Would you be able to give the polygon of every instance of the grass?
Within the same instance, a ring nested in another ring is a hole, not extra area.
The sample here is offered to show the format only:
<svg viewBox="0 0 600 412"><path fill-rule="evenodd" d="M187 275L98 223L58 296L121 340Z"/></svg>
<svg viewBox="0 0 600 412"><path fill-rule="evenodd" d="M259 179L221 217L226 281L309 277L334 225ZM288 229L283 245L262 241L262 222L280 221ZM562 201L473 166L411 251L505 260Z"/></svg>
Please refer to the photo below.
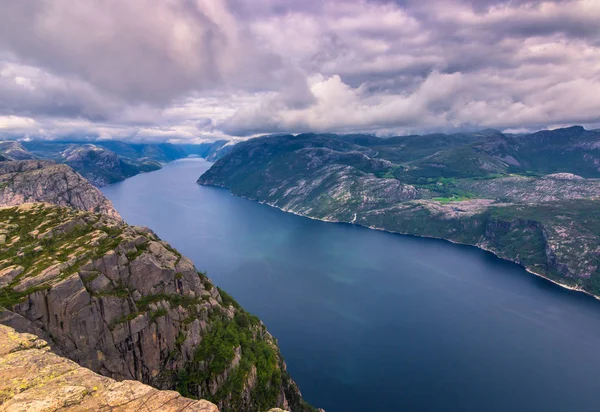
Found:
<svg viewBox="0 0 600 412"><path fill-rule="evenodd" d="M168 311L164 308L160 308L155 311L151 312L150 317L152 322L156 321L159 318L167 315Z"/></svg>
<svg viewBox="0 0 600 412"><path fill-rule="evenodd" d="M431 200L437 201L443 204L446 204L454 202L459 202L468 200L472 199L472 197L466 196L452 196L448 197L436 197Z"/></svg>
<svg viewBox="0 0 600 412"><path fill-rule="evenodd" d="M147 250L149 246L149 242L145 242L141 244L137 246L136 245L136 250L128 253L126 255L128 261L131 262L141 255Z"/></svg>
<svg viewBox="0 0 600 412"><path fill-rule="evenodd" d="M221 288L217 287L217 289L221 297L223 305L226 307L232 306L237 309L241 309L240 305L227 293L223 290Z"/></svg>
<svg viewBox="0 0 600 412"><path fill-rule="evenodd" d="M3 307L9 309L22 302L27 296L40 291L45 291L51 289L51 286L47 285L42 285L40 286L36 286L25 290L21 292L18 292L13 289L9 287L4 288L0 290L0 307Z"/></svg>

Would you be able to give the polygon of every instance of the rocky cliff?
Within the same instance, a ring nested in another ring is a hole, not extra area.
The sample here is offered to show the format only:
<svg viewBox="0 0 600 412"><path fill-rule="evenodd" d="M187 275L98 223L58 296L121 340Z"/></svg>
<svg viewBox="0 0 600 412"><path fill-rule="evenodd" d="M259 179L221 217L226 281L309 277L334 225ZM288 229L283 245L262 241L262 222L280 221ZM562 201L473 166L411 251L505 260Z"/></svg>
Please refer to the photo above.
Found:
<svg viewBox="0 0 600 412"><path fill-rule="evenodd" d="M199 183L227 187L235 194L259 201L290 212L327 221L346 222L399 233L441 238L481 247L561 284L600 296L600 171L598 167L600 132L575 127L520 136L507 135L493 131L453 135L403 136L385 139L363 135L318 135L314 134L273 136L253 139L238 145L199 178Z"/></svg>
<svg viewBox="0 0 600 412"><path fill-rule="evenodd" d="M68 166L36 161L0 161L0 323L45 339L53 352L106 377L118 380L136 380L160 389L175 390L188 397L210 399L224 411L263 411L275 406L298 411L314 410L304 402L296 385L289 376L275 340L258 318L247 313L230 297L216 286L186 258L160 239L150 229L126 225L107 199L94 187ZM132 405L159 400L196 408L209 403L192 403L171 393L157 392L137 383L115 384L98 377L106 388L108 397L129 396ZM88 387L69 388L70 379L60 391L72 391L77 401L88 402ZM40 392L36 389L8 402L39 401ZM59 399L49 398L47 402L63 402L60 394ZM6 391L14 393L9 382ZM110 395L117 389L125 392ZM0 404L5 400L0 391ZM101 397L104 389L96 394Z"/></svg>
<svg viewBox="0 0 600 412"><path fill-rule="evenodd" d="M160 169L162 166L160 162L148 159L132 160L119 157L116 153L101 147L91 144L83 145L71 145L62 152L62 157L60 161L68 165L78 172L94 185L100 187L123 180L143 172L147 172Z"/></svg>
<svg viewBox="0 0 600 412"><path fill-rule="evenodd" d="M174 412L178 411L203 412L218 412L216 405L204 400L194 400L185 398L173 391L161 391L136 381L117 381L100 375L52 352L47 342L32 334L20 333L9 327L0 325L0 411L119 411L123 412L140 410Z"/></svg>
<svg viewBox="0 0 600 412"><path fill-rule="evenodd" d="M93 186L89 182L66 165L60 165L50 161L25 160L23 161L8 161L0 162L0 206L9 206L32 202L45 202L63 206L67 206L95 213L102 213L119 219L119 215L108 200Z"/></svg>
<svg viewBox="0 0 600 412"><path fill-rule="evenodd" d="M257 318L247 313L228 295L214 286L193 264L148 229L130 226L111 216L47 204L32 203L0 209L0 230L4 241L0 248L0 314L0 322L26 332L33 332L46 339L55 350L81 365L110 378L137 380L160 389L177 389L182 395L214 401L222 411L260 411L276 406L297 411L313 410L303 400L297 387L288 374L275 340Z"/></svg>

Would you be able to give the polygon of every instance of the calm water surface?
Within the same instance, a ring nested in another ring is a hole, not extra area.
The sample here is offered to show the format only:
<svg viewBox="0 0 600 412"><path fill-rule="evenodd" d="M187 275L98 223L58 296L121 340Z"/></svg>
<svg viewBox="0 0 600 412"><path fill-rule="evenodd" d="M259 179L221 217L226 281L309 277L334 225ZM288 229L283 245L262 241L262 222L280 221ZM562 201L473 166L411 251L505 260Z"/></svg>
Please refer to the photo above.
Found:
<svg viewBox="0 0 600 412"><path fill-rule="evenodd" d="M102 189L128 223L148 226L190 258L217 283L237 299L247 310L259 316L278 339L290 372L309 402L330 412L372 411L600 411L600 301L557 287L483 251L442 241L389 234L344 224L330 224L299 217L231 195L227 190L196 185L196 180L211 164L195 158L170 163L159 171L140 175Z"/></svg>

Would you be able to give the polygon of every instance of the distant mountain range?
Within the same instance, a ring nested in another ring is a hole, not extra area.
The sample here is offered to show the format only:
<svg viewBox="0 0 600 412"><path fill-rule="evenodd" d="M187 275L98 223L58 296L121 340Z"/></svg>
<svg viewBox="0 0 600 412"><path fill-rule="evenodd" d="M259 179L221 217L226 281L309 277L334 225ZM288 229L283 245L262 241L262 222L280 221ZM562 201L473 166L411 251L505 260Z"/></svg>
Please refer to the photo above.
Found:
<svg viewBox="0 0 600 412"><path fill-rule="evenodd" d="M235 194L260 201L287 211L327 221L346 222L399 233L441 238L490 250L499 256L519 263L534 272L561 284L600 296L600 131L575 127L518 135L486 130L474 133L442 134L380 138L369 135L310 134L267 136L240 143L228 154L215 163L198 181L202 184L227 187Z"/></svg>
<svg viewBox="0 0 600 412"><path fill-rule="evenodd" d="M231 150L232 145L225 140L221 140L209 143L176 145L168 143L147 144L143 143L128 143L120 141L84 142L30 141L0 141L0 160L32 160L36 159L51 160L69 165L96 186L102 186L120 181L140 173L160 169L164 163L194 155L213 161Z"/></svg>

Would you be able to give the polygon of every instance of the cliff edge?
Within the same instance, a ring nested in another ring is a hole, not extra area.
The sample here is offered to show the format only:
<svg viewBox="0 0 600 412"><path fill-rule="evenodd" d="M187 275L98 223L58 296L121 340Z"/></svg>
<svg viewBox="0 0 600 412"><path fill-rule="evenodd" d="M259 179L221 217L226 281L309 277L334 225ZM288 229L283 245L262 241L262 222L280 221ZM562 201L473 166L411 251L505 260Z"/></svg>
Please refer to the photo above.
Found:
<svg viewBox="0 0 600 412"><path fill-rule="evenodd" d="M117 381L100 375L52 352L47 342L31 334L17 332L12 328L0 325L0 411L116 411L163 411L218 412L216 405L204 400L194 400L185 398L173 391L161 391L136 381Z"/></svg>
<svg viewBox="0 0 600 412"><path fill-rule="evenodd" d="M54 353L106 377L121 381L135 380L158 389L177 390L182 396L214 402L221 411L264 411L276 407L301 412L315 411L303 399L297 386L289 375L275 339L260 320L247 312L227 294L218 288L185 257L147 228L127 225L98 190L67 166L38 161L9 161L0 163L0 323L23 333L31 333L46 341ZM151 399L169 396L157 392ZM38 372L32 370L32 380Z"/></svg>
<svg viewBox="0 0 600 412"><path fill-rule="evenodd" d="M175 389L184 396L206 399L217 404L222 411L250 411L267 410L276 406L296 412L314 410L302 400L299 390L288 374L276 342L259 319L243 310L231 297L217 287L185 257L146 228L130 226L110 216L39 203L31 203L13 207L0 208L0 232L4 242L0 247L0 322L24 332L33 332L47 340L55 350L81 365L112 379L137 380L160 389Z"/></svg>
<svg viewBox="0 0 600 412"><path fill-rule="evenodd" d="M16 206L24 203L39 202L49 203L61 206L67 206L95 213L101 213L116 218L121 218L110 201L104 197L100 191L67 165L57 164L51 161L28 160L20 161L6 161L0 162L0 206Z"/></svg>

